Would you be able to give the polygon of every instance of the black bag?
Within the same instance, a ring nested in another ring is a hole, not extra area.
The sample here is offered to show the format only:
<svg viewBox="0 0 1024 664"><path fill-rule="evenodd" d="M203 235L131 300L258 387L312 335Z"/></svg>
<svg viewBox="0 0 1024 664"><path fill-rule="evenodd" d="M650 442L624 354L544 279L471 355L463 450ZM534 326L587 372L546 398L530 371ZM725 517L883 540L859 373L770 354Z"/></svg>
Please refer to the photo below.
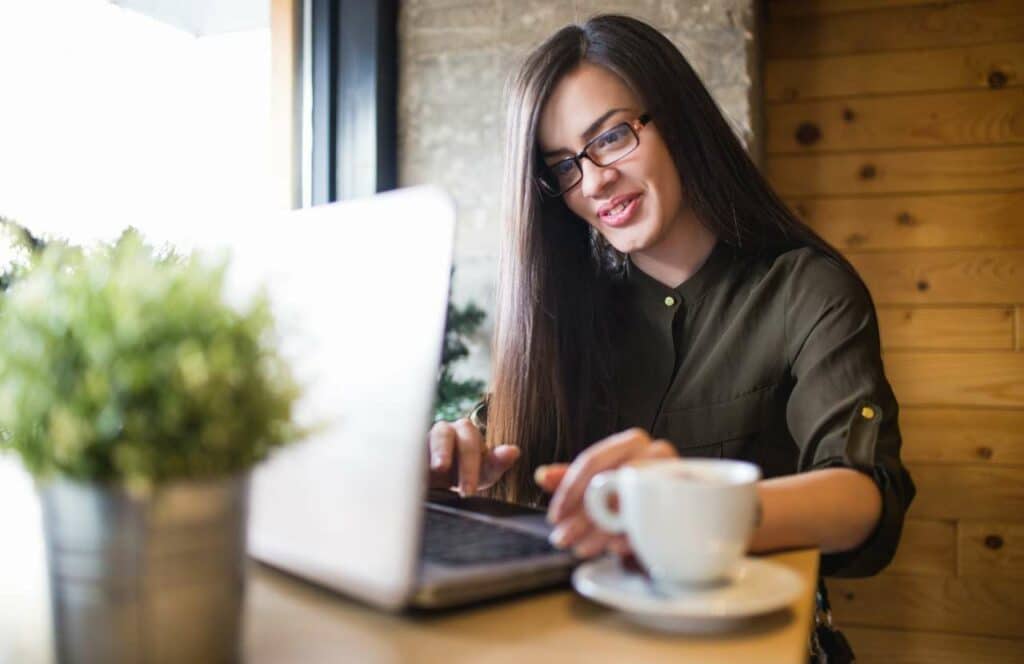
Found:
<svg viewBox="0 0 1024 664"><path fill-rule="evenodd" d="M855 664L856 657L847 639L843 633L834 627L832 619L831 610L826 587L823 580L819 578L814 619L814 624L810 637L809 650L809 664Z"/></svg>

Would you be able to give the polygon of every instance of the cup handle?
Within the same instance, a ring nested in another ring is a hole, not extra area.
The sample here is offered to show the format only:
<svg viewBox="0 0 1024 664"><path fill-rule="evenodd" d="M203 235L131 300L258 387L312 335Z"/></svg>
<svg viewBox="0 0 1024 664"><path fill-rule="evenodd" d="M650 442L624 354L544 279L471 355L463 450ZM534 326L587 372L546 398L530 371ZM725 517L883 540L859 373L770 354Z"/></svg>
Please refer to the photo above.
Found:
<svg viewBox="0 0 1024 664"><path fill-rule="evenodd" d="M590 518L603 530L613 533L621 533L625 530L622 518L619 513L611 511L608 506L608 499L610 495L618 491L618 479L616 471L607 471L598 474L591 480L584 495L584 503L585 509Z"/></svg>

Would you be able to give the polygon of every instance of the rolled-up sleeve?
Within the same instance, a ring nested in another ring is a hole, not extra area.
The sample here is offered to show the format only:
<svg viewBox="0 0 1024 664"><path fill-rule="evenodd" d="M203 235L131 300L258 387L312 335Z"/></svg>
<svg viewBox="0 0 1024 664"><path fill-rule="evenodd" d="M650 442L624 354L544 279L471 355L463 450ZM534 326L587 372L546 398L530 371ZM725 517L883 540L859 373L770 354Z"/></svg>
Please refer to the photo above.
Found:
<svg viewBox="0 0 1024 664"><path fill-rule="evenodd" d="M882 496L882 513L875 531L857 549L822 556L821 569L825 576L859 577L877 574L892 560L900 539L904 518L916 491L912 481L900 458L901 438L898 422L898 404L883 369L877 319L870 297L859 281L845 269L819 256L798 264L789 292L786 320L786 342L793 388L786 406L786 421L791 434L800 449L799 472L832 467L852 467L872 476ZM850 419L864 400L877 405L882 413L872 451L870 446L855 460L848 444Z"/></svg>

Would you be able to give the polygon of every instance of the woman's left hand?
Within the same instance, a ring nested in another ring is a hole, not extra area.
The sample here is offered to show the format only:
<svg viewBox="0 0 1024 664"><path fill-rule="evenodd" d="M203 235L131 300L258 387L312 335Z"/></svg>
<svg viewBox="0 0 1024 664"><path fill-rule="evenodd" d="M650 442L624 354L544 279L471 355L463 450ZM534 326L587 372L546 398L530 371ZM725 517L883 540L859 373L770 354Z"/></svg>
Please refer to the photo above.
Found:
<svg viewBox="0 0 1024 664"><path fill-rule="evenodd" d="M553 495L548 512L548 521L556 526L550 538L553 545L563 549L572 548L575 555L583 558L595 556L608 549L622 555L631 552L625 536L612 534L599 530L587 516L583 504L583 496L592 478L599 473L640 459L671 458L678 456L675 447L665 440L652 440L645 430L634 428L610 436L587 448L570 464L554 464L539 467L534 477L540 487Z"/></svg>

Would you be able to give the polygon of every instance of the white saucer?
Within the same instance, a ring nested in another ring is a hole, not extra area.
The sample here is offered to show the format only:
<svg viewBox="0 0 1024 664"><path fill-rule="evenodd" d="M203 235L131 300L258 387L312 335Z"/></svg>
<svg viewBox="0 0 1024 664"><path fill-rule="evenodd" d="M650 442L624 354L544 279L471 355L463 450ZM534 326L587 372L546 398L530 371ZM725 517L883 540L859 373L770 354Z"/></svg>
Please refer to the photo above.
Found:
<svg viewBox="0 0 1024 664"><path fill-rule="evenodd" d="M797 599L803 590L804 582L796 572L775 563L755 558L745 558L738 564L731 581L719 586L681 591L667 596L654 590L649 578L642 574L624 570L616 557L608 556L579 565L571 580L576 590L585 597L623 612L624 617L643 626L665 631L687 633L720 631L734 628L737 621L788 607Z"/></svg>

